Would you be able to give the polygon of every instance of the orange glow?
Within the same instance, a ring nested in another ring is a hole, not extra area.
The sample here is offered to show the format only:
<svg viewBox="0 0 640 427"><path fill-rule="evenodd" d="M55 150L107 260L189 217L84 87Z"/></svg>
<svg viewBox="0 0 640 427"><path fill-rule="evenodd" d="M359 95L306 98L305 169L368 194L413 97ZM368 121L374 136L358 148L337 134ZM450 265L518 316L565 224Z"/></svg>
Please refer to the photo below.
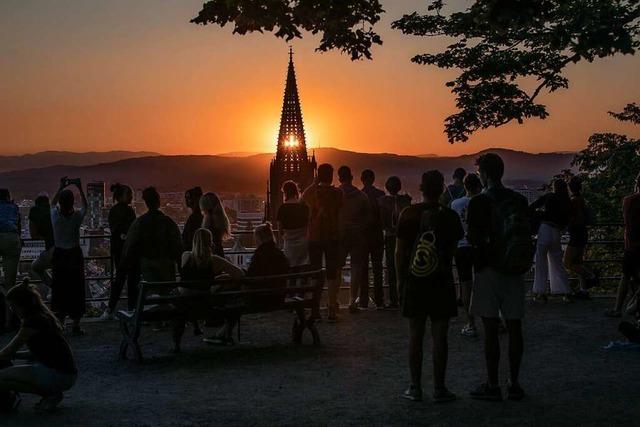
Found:
<svg viewBox="0 0 640 427"><path fill-rule="evenodd" d="M199 27L187 22L202 7L202 0L113 2L90 0L83 2L12 2L0 16L0 28L4 29L0 47L4 57L0 64L0 155L50 150L93 151L122 150L143 150L169 154L210 154L230 152L275 152L288 58L288 44L269 35L233 36L229 28ZM570 88L541 98L552 115L546 121L532 120L476 133L468 143L449 145L443 132L443 120L455 111L455 100L443 83L455 77L455 70L443 70L411 64L410 56L438 48L443 41L405 37L389 28L391 20L410 10L424 10L424 0L386 1L382 3L387 12L378 27L385 45L374 49L374 61L353 62L336 52L316 53L318 38L305 34L305 40L294 42L294 58L308 147L335 147L352 151L415 154L460 155L496 146L534 152L580 150L593 132L611 131L639 135L632 125L621 124L606 114L640 98L637 71L640 67L640 55L616 57L569 67Z"/></svg>
<svg viewBox="0 0 640 427"><path fill-rule="evenodd" d="M296 147L297 147L299 143L297 139L294 135L289 135L289 136L285 141L285 147L291 148Z"/></svg>

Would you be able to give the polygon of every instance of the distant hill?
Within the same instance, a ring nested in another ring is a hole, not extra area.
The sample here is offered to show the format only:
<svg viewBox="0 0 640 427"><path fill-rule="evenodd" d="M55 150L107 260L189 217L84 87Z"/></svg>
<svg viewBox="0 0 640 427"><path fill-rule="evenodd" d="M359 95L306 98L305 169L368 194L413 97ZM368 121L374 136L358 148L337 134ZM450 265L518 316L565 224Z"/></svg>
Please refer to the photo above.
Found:
<svg viewBox="0 0 640 427"><path fill-rule="evenodd" d="M108 183L119 182L127 183L137 189L154 184L160 191L180 191L199 184L206 191L265 194L268 177L268 168L273 154L257 154L244 157L206 156L154 156L128 159L86 166L59 166L0 173L0 187L9 187L17 197L31 197L41 190L54 191L60 176L81 177L85 183L92 180L103 180ZM314 150L319 163L329 162L336 168L342 165L349 165L357 178L363 169L370 168L376 171L380 187L389 175L397 175L403 180L405 191L416 194L421 173L429 169L439 169L444 173L448 182L455 168L462 167L470 171L475 170L474 161L478 154L455 157L439 157L427 158L389 154L372 154L352 152L331 148L323 148ZM505 180L519 186L527 185L531 187L546 182L556 173L569 167L574 154L550 153L534 154L502 149L488 150L499 153L506 162Z"/></svg>
<svg viewBox="0 0 640 427"><path fill-rule="evenodd" d="M82 153L62 151L46 151L33 154L29 154L16 156L0 156L0 172L14 171L28 169L41 168L58 165L77 166L83 166L92 165L100 163L110 163L125 159L160 155L158 153L148 152L115 151L103 152L82 152Z"/></svg>

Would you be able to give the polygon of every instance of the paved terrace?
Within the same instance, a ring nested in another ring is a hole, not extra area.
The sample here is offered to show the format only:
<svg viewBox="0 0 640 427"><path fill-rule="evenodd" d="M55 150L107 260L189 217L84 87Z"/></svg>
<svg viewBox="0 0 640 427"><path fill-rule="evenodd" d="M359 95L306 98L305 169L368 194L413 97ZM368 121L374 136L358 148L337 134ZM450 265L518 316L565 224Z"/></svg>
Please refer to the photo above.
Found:
<svg viewBox="0 0 640 427"><path fill-rule="evenodd" d="M398 312L366 312L351 316L344 311L340 323L319 325L323 345L319 347L290 345L291 315L284 312L248 317L243 322L243 343L231 348L208 346L186 333L182 355L170 354L170 332L145 330L143 340L147 361L141 365L116 360L119 337L117 323L87 323L88 336L72 339L80 370L79 382L56 413L41 415L33 410L37 397L24 395L20 412L0 419L1 426L172 426L235 425L467 425L569 426L637 425L640 418L640 350L601 350L609 341L619 339L616 320L603 318L602 313L612 302L608 299L595 299L566 305L553 300L544 305L529 305L525 325L526 348L522 382L529 396L522 402L489 403L469 400L467 391L484 377L481 338L471 339L458 336L463 319L453 321L450 343L449 387L461 397L454 403L436 405L428 400L418 403L403 400L399 396L407 384L407 325ZM431 384L430 355L426 353L424 382L427 390ZM507 366L503 362L501 371L506 374Z"/></svg>

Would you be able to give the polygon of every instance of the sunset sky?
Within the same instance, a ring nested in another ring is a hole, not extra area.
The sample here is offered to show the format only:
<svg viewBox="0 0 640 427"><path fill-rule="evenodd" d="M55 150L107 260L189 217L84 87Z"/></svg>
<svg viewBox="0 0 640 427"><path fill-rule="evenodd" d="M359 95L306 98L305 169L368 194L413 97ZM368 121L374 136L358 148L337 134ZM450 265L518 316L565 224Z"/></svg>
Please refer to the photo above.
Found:
<svg viewBox="0 0 640 427"><path fill-rule="evenodd" d="M169 154L210 154L241 151L265 152L274 150L288 58L286 42L270 35L232 36L230 27L198 26L188 22L200 9L203 0L56 0L1 0L0 5L0 154L18 154L49 150L96 151L119 150L146 150ZM314 53L318 40L310 36L293 42L297 75L309 146L331 146L355 151L450 155L475 152L488 147L504 147L535 152L578 150L585 146L588 136L596 131L638 132L607 117L607 110L620 110L625 103L640 100L640 57L617 57L569 68L570 88L542 98L547 101L551 117L476 133L468 143L450 145L443 133L443 119L454 111L454 98L443 84L456 73L410 63L411 56L441 46L443 41L407 37L389 28L391 21L406 12L425 9L423 0L384 0L387 12L378 27L385 44L374 49L374 61L353 62L337 52Z"/></svg>

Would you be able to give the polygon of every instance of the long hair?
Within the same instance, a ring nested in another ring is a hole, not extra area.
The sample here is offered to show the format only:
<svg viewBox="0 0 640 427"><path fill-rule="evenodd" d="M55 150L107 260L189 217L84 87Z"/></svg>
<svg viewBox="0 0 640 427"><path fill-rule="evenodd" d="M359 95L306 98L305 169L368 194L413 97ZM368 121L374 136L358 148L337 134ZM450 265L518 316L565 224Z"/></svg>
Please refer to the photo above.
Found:
<svg viewBox="0 0 640 427"><path fill-rule="evenodd" d="M254 234L257 244L259 245L266 242L275 241L274 235L270 221L265 223L257 226L254 230Z"/></svg>
<svg viewBox="0 0 640 427"><path fill-rule="evenodd" d="M37 315L42 315L50 319L55 326L60 330L62 330L62 326L56 317L44 303L36 287L30 284L30 280L26 277L22 283L13 287L7 292L6 301L12 305L19 307L24 313L26 318Z"/></svg>
<svg viewBox="0 0 640 427"><path fill-rule="evenodd" d="M224 239L228 237L230 232L230 222L219 198L214 192L205 193L200 200L200 207L204 216L203 221L203 228L212 229L212 228L220 232L222 238Z"/></svg>
<svg viewBox="0 0 640 427"><path fill-rule="evenodd" d="M552 181L552 185L553 191L557 196L564 200L568 201L570 198L568 190L566 181L563 179L557 178Z"/></svg>
<svg viewBox="0 0 640 427"><path fill-rule="evenodd" d="M205 228L200 228L194 232L192 249L191 253L197 267L199 267L211 262L212 255L212 240L213 240L211 232Z"/></svg>
<svg viewBox="0 0 640 427"><path fill-rule="evenodd" d="M110 190L112 193L113 200L114 202L118 202L126 195L130 194L132 195L133 193L132 188L127 185L122 184L118 183L116 183L110 186Z"/></svg>

